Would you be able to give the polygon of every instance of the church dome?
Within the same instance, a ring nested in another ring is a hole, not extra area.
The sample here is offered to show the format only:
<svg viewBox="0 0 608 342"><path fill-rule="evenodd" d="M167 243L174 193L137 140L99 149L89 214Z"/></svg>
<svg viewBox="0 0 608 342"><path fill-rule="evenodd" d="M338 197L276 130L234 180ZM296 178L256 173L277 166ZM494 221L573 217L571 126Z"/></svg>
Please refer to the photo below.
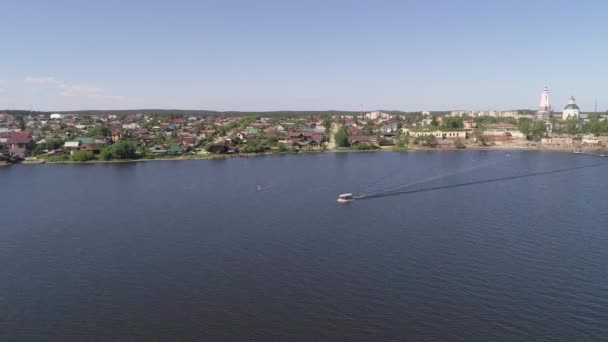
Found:
<svg viewBox="0 0 608 342"><path fill-rule="evenodd" d="M564 109L568 110L569 109L575 110L579 110L581 109L577 106L579 105L573 104L568 104Z"/></svg>
<svg viewBox="0 0 608 342"><path fill-rule="evenodd" d="M571 97L568 102L567 106L563 109L568 110L580 110L580 108L576 105L574 97Z"/></svg>

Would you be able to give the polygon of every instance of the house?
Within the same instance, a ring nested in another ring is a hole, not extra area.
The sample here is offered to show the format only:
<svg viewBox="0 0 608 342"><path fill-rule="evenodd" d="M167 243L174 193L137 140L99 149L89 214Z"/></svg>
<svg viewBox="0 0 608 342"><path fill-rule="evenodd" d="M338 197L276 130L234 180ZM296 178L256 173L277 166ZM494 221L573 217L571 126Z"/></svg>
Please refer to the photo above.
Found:
<svg viewBox="0 0 608 342"><path fill-rule="evenodd" d="M71 140L73 141L66 141L64 144L63 149L65 150L69 150L72 154L74 150L75 151L80 150L81 146L82 146L81 142L76 140Z"/></svg>
<svg viewBox="0 0 608 342"><path fill-rule="evenodd" d="M180 155L184 153L186 151L180 146L171 146L167 151L168 154L173 155Z"/></svg>
<svg viewBox="0 0 608 342"><path fill-rule="evenodd" d="M150 150L152 154L157 155L167 154L167 149L162 145L156 145L152 147L151 146Z"/></svg>
<svg viewBox="0 0 608 342"><path fill-rule="evenodd" d="M389 124L385 124L380 127L380 131L383 133L390 133L394 132L398 130L398 124L396 123L387 123Z"/></svg>
<svg viewBox="0 0 608 342"><path fill-rule="evenodd" d="M228 153L228 146L225 144L217 143L219 144L213 144L208 148L208 152L216 154L221 154Z"/></svg>
<svg viewBox="0 0 608 342"><path fill-rule="evenodd" d="M475 121L473 120L464 120L463 122L465 130L466 129L473 129L477 127L477 125Z"/></svg>
<svg viewBox="0 0 608 342"><path fill-rule="evenodd" d="M29 152L33 145L33 140L29 133L25 132L10 132L6 139L6 145L8 146L8 150L9 154L16 155L20 157L25 157Z"/></svg>
<svg viewBox="0 0 608 342"><path fill-rule="evenodd" d="M91 145L95 143L95 139L92 137L85 137L79 136L71 140L78 141L82 144L80 145Z"/></svg>
<svg viewBox="0 0 608 342"><path fill-rule="evenodd" d="M111 139L113 142L117 142L118 140L122 139L124 135L121 128L117 127L111 127L110 131L111 133Z"/></svg>
<svg viewBox="0 0 608 342"><path fill-rule="evenodd" d="M356 136L351 136L350 138L350 142L351 146L356 146L361 144L365 144L379 146L377 137L375 136L371 136L360 135Z"/></svg>
<svg viewBox="0 0 608 342"><path fill-rule="evenodd" d="M414 130L404 129L404 132L409 132L410 136L415 138L420 137L431 135L435 136L438 140L441 139L455 139L459 138L462 139L466 139L467 135L466 131L462 130L454 131L448 131L434 130L436 131L428 130Z"/></svg>
<svg viewBox="0 0 608 342"><path fill-rule="evenodd" d="M200 136L205 139L212 137L216 134L216 131L212 129L208 129L210 130L202 130Z"/></svg>
<svg viewBox="0 0 608 342"><path fill-rule="evenodd" d="M94 145L85 145L80 149L91 152L94 154L98 154L100 152L99 148Z"/></svg>
<svg viewBox="0 0 608 342"><path fill-rule="evenodd" d="M555 137L542 138L540 142L544 145L549 145L566 146L570 146L578 142L579 144L581 140L575 138L571 136L559 136Z"/></svg>
<svg viewBox="0 0 608 342"><path fill-rule="evenodd" d="M139 125L136 123L129 123L131 124L126 124L122 125L122 128L126 130L135 130L139 128Z"/></svg>
<svg viewBox="0 0 608 342"><path fill-rule="evenodd" d="M181 137L177 137L175 141L179 145L184 145L190 147L195 147L199 145L201 140L196 137L190 136L179 136Z"/></svg>
<svg viewBox="0 0 608 342"><path fill-rule="evenodd" d="M487 124L483 132L483 135L492 139L496 139L491 136L505 136L503 137L509 136L513 139L517 139L524 140L526 137L522 132L518 130L516 125L508 123L494 123L490 124ZM509 135L504 135L505 131L509 133ZM500 139L505 139L503 138L497 138Z"/></svg>

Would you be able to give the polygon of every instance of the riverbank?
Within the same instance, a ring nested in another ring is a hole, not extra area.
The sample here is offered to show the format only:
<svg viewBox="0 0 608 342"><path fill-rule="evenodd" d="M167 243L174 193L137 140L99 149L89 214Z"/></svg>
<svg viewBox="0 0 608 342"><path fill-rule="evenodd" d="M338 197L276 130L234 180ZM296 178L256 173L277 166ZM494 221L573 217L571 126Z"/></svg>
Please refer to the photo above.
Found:
<svg viewBox="0 0 608 342"><path fill-rule="evenodd" d="M140 162L163 161L211 160L217 160L233 158L249 158L262 156L277 155L311 154L324 153L362 153L393 152L400 153L430 151L457 151L476 150L499 151L542 151L568 153L572 153L575 148L571 147L523 146L495 145L493 146L467 146L466 148L444 147L431 147L417 146L405 148L384 147L374 150L358 150L355 148L338 148L330 150L319 150L290 152L278 152L225 154L216 154L194 155L183 156L133 159L121 160L94 160L83 162L68 160L60 160L52 161L43 159L33 159L22 161L23 164L91 164L106 163L127 163ZM608 149L596 148L587 148L585 154L598 155L608 155ZM13 165L8 163L2 164L0 163L0 166L8 166Z"/></svg>

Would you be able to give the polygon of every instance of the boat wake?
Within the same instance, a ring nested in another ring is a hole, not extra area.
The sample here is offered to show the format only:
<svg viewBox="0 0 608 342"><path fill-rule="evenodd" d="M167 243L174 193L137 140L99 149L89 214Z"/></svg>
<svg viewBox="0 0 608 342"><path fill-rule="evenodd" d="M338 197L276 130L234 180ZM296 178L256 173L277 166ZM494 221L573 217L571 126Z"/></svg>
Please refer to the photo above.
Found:
<svg viewBox="0 0 608 342"><path fill-rule="evenodd" d="M387 194L401 191L407 189L411 189L412 187L460 174L477 170L487 166L494 165L503 161L501 160L492 160L485 162L479 163L472 166L451 172L441 174L412 182L407 182L407 183L371 191L369 190L365 192L359 193L353 196L353 199L358 199L373 198ZM380 179L380 180L373 183L374 185L387 178L393 176L390 174Z"/></svg>
<svg viewBox="0 0 608 342"><path fill-rule="evenodd" d="M355 197L357 200L387 197L408 194L418 193L444 189L455 188L473 185L489 183L525 178L540 176L541 175L554 174L595 167L606 166L608 163L599 163L597 164L593 164L575 167L546 171L536 172L511 176L494 178L476 181L467 182L445 185L421 188L417 189L406 189L395 191L382 192L371 194L366 194Z"/></svg>

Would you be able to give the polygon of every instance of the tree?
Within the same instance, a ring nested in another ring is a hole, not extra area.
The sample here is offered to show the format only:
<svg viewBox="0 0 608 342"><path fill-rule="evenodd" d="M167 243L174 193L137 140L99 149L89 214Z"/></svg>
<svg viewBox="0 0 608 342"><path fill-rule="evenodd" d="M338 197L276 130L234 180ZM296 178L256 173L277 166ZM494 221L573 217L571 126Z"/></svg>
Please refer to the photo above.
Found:
<svg viewBox="0 0 608 342"><path fill-rule="evenodd" d="M435 136L431 134L427 135L421 136L419 136L414 140L414 144L419 144L423 146L432 147L436 147L437 145L437 140Z"/></svg>
<svg viewBox="0 0 608 342"><path fill-rule="evenodd" d="M336 142L337 147L346 147L350 146L348 133L347 129L343 126L341 126L337 131L334 137Z"/></svg>
<svg viewBox="0 0 608 342"><path fill-rule="evenodd" d="M477 140L477 142L484 146L488 145L487 144L487 140L484 134L484 129L483 125L479 125L476 129L475 132L475 136Z"/></svg>
<svg viewBox="0 0 608 342"><path fill-rule="evenodd" d="M276 146L277 145L279 140L278 137L274 136L271 136L267 138L267 141L268 145L272 146Z"/></svg>
<svg viewBox="0 0 608 342"><path fill-rule="evenodd" d="M110 134L110 129L107 127L100 125L99 125L91 129L87 134L87 136L91 137L98 136L109 136Z"/></svg>
<svg viewBox="0 0 608 342"><path fill-rule="evenodd" d="M281 143L279 143L278 146L278 151L281 152L285 152L289 151L289 150L285 144Z"/></svg>
<svg viewBox="0 0 608 342"><path fill-rule="evenodd" d="M136 150L137 152L136 146L133 142L121 140L112 145L107 147L101 151L100 156L103 160L120 159L134 159L137 155Z"/></svg>
<svg viewBox="0 0 608 342"><path fill-rule="evenodd" d="M439 125L438 122L437 117L435 116L433 116L430 124L431 126L436 127Z"/></svg>
<svg viewBox="0 0 608 342"><path fill-rule="evenodd" d="M90 151L81 150L79 151L75 151L72 155L72 160L74 161L81 162L85 162L94 159L94 156L92 152Z"/></svg>
<svg viewBox="0 0 608 342"><path fill-rule="evenodd" d="M582 130L586 133L591 133L597 135L608 133L608 122L607 120L600 117L600 115L596 114L589 118L589 122L584 125Z"/></svg>
<svg viewBox="0 0 608 342"><path fill-rule="evenodd" d="M26 127L25 122L23 115L19 115L17 118L18 124L19 124L19 128L21 131L25 131Z"/></svg>
<svg viewBox="0 0 608 342"><path fill-rule="evenodd" d="M466 146L463 140L459 138L456 138L454 141L454 143L455 147L459 149L463 149L467 147Z"/></svg>
<svg viewBox="0 0 608 342"><path fill-rule="evenodd" d="M326 131L326 132L329 131L333 122L332 118L330 117L326 117L328 118L325 118L322 124Z"/></svg>
<svg viewBox="0 0 608 342"><path fill-rule="evenodd" d="M113 157L117 159L131 159L136 157L136 147L134 143L130 141L119 141L112 145L113 150L112 153Z"/></svg>
<svg viewBox="0 0 608 342"><path fill-rule="evenodd" d="M209 142L205 144L203 148L204 150L209 152L212 146L213 146L213 142Z"/></svg>
<svg viewBox="0 0 608 342"><path fill-rule="evenodd" d="M526 118L521 118L518 122L518 129L525 135L528 140L532 140L539 141L544 136L546 129L544 123L540 121L534 121L530 119Z"/></svg>
<svg viewBox="0 0 608 342"><path fill-rule="evenodd" d="M463 118L459 117L455 117L447 116L443 118L443 125L442 123L443 128L448 129L460 129L464 128Z"/></svg>
<svg viewBox="0 0 608 342"><path fill-rule="evenodd" d="M40 155L52 150L56 149L64 145L64 140L60 138L54 138L56 139L51 139L46 142L39 144L36 145L32 151L33 156L34 155Z"/></svg>
<svg viewBox="0 0 608 342"><path fill-rule="evenodd" d="M245 153L260 153L264 152L265 148L256 140L249 140L245 146L241 151Z"/></svg>
<svg viewBox="0 0 608 342"><path fill-rule="evenodd" d="M379 147L373 144L361 143L356 146L356 149L361 151L364 150L374 150L379 149Z"/></svg>
<svg viewBox="0 0 608 342"><path fill-rule="evenodd" d="M577 134L582 132L581 128L577 119L569 118L563 122L560 128L560 132L562 132L568 134Z"/></svg>

